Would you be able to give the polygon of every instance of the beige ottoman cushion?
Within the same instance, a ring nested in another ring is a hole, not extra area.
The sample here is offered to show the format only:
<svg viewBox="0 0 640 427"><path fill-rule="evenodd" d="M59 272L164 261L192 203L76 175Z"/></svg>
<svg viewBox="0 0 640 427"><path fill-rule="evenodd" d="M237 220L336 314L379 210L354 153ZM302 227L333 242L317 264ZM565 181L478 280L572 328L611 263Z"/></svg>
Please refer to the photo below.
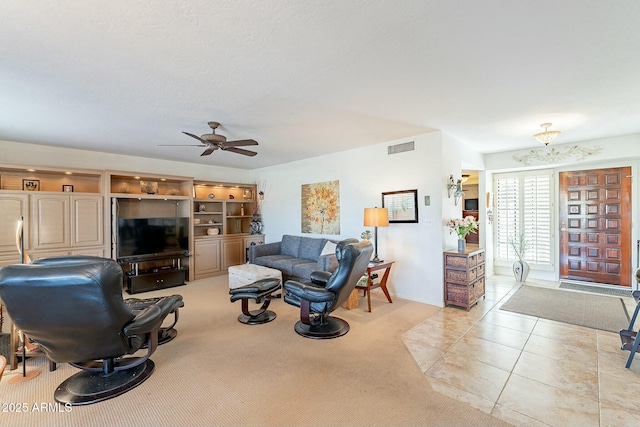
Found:
<svg viewBox="0 0 640 427"><path fill-rule="evenodd" d="M229 282L229 288L233 289L250 284L262 279L273 278L278 279L282 285L282 274L280 270L270 268L253 264L241 264L243 265L231 266L228 268ZM274 292L274 295L279 295L280 290Z"/></svg>

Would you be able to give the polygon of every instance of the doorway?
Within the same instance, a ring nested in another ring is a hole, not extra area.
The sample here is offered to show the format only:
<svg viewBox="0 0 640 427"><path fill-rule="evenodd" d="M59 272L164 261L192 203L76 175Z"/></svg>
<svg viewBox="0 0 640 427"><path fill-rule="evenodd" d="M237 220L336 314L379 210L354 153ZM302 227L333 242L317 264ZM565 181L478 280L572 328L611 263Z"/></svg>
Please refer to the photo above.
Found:
<svg viewBox="0 0 640 427"><path fill-rule="evenodd" d="M559 172L560 207L559 212L560 236L560 278L602 284L631 287L631 217L631 167Z"/></svg>

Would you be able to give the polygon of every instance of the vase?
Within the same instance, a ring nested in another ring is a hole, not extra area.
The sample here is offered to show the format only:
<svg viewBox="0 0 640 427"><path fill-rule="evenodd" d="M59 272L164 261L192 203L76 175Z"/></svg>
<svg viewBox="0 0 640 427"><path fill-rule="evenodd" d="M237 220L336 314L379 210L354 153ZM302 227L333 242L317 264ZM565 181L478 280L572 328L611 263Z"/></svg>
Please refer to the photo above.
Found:
<svg viewBox="0 0 640 427"><path fill-rule="evenodd" d="M254 214L251 221L250 222L250 234L260 234L263 228L263 224L262 222L261 215L259 214Z"/></svg>
<svg viewBox="0 0 640 427"><path fill-rule="evenodd" d="M458 239L458 252L465 252L466 248L466 243L465 239Z"/></svg>
<svg viewBox="0 0 640 427"><path fill-rule="evenodd" d="M526 280L529 273L530 269L529 265L524 261L519 260L514 262L513 266L513 270L515 278L518 282L524 283Z"/></svg>

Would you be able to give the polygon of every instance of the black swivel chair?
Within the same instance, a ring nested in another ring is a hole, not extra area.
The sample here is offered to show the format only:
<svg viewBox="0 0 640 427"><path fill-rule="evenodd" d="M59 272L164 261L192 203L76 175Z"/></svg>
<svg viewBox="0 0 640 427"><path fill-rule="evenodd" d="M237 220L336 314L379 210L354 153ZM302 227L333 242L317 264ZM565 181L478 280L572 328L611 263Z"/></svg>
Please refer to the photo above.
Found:
<svg viewBox="0 0 640 427"><path fill-rule="evenodd" d="M83 370L66 380L55 390L54 397L57 402L75 405L89 404L112 398L128 391L145 381L154 370L154 362L148 358L157 349L158 331L164 319L182 298L177 296L163 298L137 313L128 309L122 297L122 269L114 260L100 258L88 259L65 257L48 262L44 260L38 263L23 265L11 265L0 268L0 294L9 315L17 327L39 344L46 356L53 362L68 363ZM134 353L147 344L146 354L139 357L123 357Z"/></svg>
<svg viewBox="0 0 640 427"><path fill-rule="evenodd" d="M311 274L311 283L302 283L291 280L284 283L285 292L284 301L292 305L300 307L300 320L294 326L295 331L304 337L316 339L327 339L339 337L346 334L349 330L349 324L342 319L328 315L342 305L347 299L355 287L360 278L364 275L373 251L373 245L368 241L359 242L355 239L347 239L338 243L336 247L336 254L339 264L334 272L317 271Z"/></svg>
<svg viewBox="0 0 640 427"><path fill-rule="evenodd" d="M174 294L170 296L173 302L173 306L170 312L174 314L171 325L161 326L158 333L158 345L164 344L174 339L177 335L177 331L175 328L179 318L179 308L183 307L184 303L181 295ZM104 259L100 257L84 255L53 257L39 259L32 262L34 264L58 264L62 263L67 264L74 262L79 263L90 261L100 261ZM126 307L135 314L158 302L162 298L160 297L146 299L132 298L128 298L124 300ZM146 349L146 343L141 347Z"/></svg>

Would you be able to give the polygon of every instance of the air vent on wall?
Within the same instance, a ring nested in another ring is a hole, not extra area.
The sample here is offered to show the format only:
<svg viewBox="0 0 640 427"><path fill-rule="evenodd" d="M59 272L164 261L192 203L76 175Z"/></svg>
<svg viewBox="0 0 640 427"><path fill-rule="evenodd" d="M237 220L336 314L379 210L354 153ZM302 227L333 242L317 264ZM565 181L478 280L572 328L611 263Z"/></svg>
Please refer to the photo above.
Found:
<svg viewBox="0 0 640 427"><path fill-rule="evenodd" d="M412 151L415 149L414 144L415 146L414 141L410 141L412 142L409 142L388 146L388 155L395 154L408 151Z"/></svg>

